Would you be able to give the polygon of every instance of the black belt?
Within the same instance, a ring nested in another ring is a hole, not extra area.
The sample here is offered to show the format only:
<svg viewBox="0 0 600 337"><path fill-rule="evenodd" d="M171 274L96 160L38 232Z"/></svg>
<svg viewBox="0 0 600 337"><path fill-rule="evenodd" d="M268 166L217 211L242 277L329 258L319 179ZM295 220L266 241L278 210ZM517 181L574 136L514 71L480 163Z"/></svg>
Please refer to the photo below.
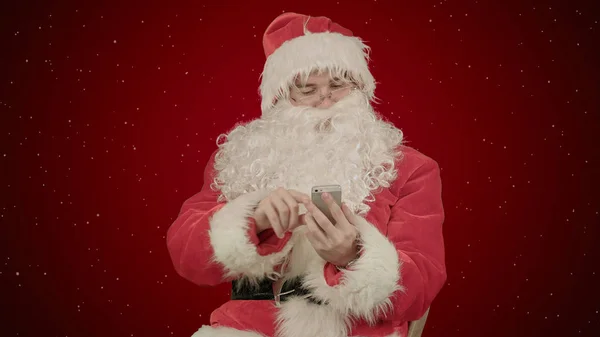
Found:
<svg viewBox="0 0 600 337"><path fill-rule="evenodd" d="M269 279L263 279L257 286L249 285L245 282L236 280L232 281L231 300L275 300L273 289L273 281ZM300 278L295 278L297 279L288 280L284 283L279 298L282 303L293 297L301 297L307 299L309 302L320 305L324 305L324 302L313 297L310 291L304 288Z"/></svg>

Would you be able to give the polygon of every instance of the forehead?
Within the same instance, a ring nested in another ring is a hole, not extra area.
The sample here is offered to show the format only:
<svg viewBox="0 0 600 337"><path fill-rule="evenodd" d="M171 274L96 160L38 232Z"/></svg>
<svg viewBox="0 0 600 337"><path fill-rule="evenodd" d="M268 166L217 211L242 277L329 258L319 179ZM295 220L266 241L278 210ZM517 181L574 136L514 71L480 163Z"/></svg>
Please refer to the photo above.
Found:
<svg viewBox="0 0 600 337"><path fill-rule="evenodd" d="M325 71L319 72L315 71L306 76L305 74L304 76L300 75L296 76L295 81L295 85L313 85L326 84L333 81L337 82L344 80L344 77L333 74L329 71Z"/></svg>

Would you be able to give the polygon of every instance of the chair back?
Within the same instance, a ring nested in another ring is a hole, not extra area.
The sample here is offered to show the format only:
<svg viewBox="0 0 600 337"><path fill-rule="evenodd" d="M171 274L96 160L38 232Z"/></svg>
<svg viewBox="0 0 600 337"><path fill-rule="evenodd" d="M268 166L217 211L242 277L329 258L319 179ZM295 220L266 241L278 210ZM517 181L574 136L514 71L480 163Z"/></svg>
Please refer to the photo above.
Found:
<svg viewBox="0 0 600 337"><path fill-rule="evenodd" d="M419 319L418 320L409 322L409 326L408 333L407 337L421 337L429 312L429 308L428 308L424 315Z"/></svg>

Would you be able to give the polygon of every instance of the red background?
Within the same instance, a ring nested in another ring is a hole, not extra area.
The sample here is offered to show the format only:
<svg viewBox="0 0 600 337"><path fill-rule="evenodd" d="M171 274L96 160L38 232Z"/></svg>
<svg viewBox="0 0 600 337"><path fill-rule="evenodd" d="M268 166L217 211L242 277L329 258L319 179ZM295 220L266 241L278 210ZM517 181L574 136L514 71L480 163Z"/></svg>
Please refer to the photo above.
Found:
<svg viewBox="0 0 600 337"><path fill-rule="evenodd" d="M600 134L598 40L600 13L587 1L303 1L291 2L260 1L253 5L230 1L74 3L64 1L32 3L14 1L2 4L0 26L0 133L1 192L0 209L0 280L3 336L188 336L208 320L211 310L228 298L227 287L199 288L176 275L166 250L165 234L183 201L201 188L204 164L215 147L215 137L239 122L259 117L258 84L264 60L261 44L262 33L272 19L283 11L329 16L366 40L372 48L372 71L379 83L377 110L403 130L410 144L437 160L443 169L448 282L435 302L423 336L596 336L600 328L600 299L596 290L600 281L598 265L600 155L596 138Z"/></svg>

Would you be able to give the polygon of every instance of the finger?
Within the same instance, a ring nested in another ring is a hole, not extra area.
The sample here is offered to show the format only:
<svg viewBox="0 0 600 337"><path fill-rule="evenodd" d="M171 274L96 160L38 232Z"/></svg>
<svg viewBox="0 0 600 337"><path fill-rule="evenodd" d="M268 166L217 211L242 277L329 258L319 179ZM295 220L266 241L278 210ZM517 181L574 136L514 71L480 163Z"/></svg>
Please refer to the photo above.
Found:
<svg viewBox="0 0 600 337"><path fill-rule="evenodd" d="M301 214L303 215L300 215L298 220L299 226L301 225L305 225L306 223L306 222L305 218L306 214Z"/></svg>
<svg viewBox="0 0 600 337"><path fill-rule="evenodd" d="M305 218L306 214L303 214L298 216L298 219L295 226L290 226L288 229L288 231L291 231L298 227L302 226L306 224L305 222Z"/></svg>
<svg viewBox="0 0 600 337"><path fill-rule="evenodd" d="M305 216L305 221L308 228L308 233L309 239L312 239L313 246L316 244L321 247L326 246L328 240L323 232L315 220L311 213L307 213Z"/></svg>
<svg viewBox="0 0 600 337"><path fill-rule="evenodd" d="M347 220L350 225L355 225L356 214L344 203L342 203L342 210Z"/></svg>
<svg viewBox="0 0 600 337"><path fill-rule="evenodd" d="M282 227L279 221L279 218L277 213L275 209L271 203L268 203L266 206L264 211L271 225L271 227L279 238L282 238L284 232Z"/></svg>
<svg viewBox="0 0 600 337"><path fill-rule="evenodd" d="M298 203L291 194L287 190L283 190L277 194L281 196L281 197L287 206L289 210L289 220L286 229L288 230L297 227L299 207Z"/></svg>
<svg viewBox="0 0 600 337"><path fill-rule="evenodd" d="M305 203L309 201L310 201L310 197L308 195L292 189L289 189L288 191L291 196L299 203Z"/></svg>
<svg viewBox="0 0 600 337"><path fill-rule="evenodd" d="M269 222L263 209L258 207L253 215L254 220L258 231L262 231L269 227L267 226L268 222Z"/></svg>
<svg viewBox="0 0 600 337"><path fill-rule="evenodd" d="M323 193L322 198L328 207L332 216L336 221L336 226L341 227L346 227L350 225L347 218L346 218L345 214L340 207L329 193Z"/></svg>
<svg viewBox="0 0 600 337"><path fill-rule="evenodd" d="M306 206L307 210L310 212L311 216L317 224L328 236L333 237L339 234L338 231L328 218L310 201Z"/></svg>
<svg viewBox="0 0 600 337"><path fill-rule="evenodd" d="M289 214L290 212L288 207L284 201L276 194L275 195L271 197L271 202L276 210L278 215L280 224L283 232L285 232L287 229L289 225Z"/></svg>

